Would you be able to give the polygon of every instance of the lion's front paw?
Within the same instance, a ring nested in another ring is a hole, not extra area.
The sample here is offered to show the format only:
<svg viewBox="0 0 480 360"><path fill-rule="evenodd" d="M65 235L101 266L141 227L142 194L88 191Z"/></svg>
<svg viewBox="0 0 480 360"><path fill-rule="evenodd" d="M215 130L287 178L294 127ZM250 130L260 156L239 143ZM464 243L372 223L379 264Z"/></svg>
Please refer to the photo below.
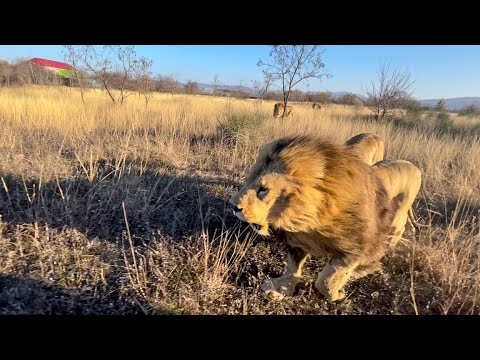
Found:
<svg viewBox="0 0 480 360"><path fill-rule="evenodd" d="M292 276L287 277L271 278L267 278L262 285L261 289L269 295L277 299L282 299L286 295L292 295L295 291L296 285L300 280Z"/></svg>
<svg viewBox="0 0 480 360"><path fill-rule="evenodd" d="M329 289L328 285L324 282L320 281L315 282L315 286L317 289L328 301L333 302L341 300L345 298L345 293L344 289L340 289L336 290Z"/></svg>

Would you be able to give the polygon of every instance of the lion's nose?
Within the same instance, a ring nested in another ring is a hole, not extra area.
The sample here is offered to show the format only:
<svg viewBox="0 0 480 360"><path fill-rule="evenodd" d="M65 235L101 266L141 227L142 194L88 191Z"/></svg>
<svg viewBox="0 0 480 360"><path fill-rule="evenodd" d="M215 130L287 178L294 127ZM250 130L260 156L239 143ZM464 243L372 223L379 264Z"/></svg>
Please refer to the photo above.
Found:
<svg viewBox="0 0 480 360"><path fill-rule="evenodd" d="M241 208L240 208L236 206L235 205L233 209L234 213L241 212Z"/></svg>

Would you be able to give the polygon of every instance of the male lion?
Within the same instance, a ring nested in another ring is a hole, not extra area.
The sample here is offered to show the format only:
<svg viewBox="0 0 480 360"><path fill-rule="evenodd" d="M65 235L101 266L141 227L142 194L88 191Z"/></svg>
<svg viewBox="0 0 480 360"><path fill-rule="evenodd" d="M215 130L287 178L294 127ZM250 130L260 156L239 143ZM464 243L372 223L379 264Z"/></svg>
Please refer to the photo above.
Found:
<svg viewBox="0 0 480 360"><path fill-rule="evenodd" d="M419 192L421 184L421 171L410 162L403 160L383 160L373 165L375 174L381 179L387 191L389 198L397 209L395 216L392 223L393 229L390 245L393 249L402 236L407 225L411 233L415 233L415 222L412 209L413 202Z"/></svg>
<svg viewBox="0 0 480 360"><path fill-rule="evenodd" d="M344 145L352 150L365 162L370 165L372 165L384 158L384 140L380 137L372 133L363 133L357 135L346 141Z"/></svg>
<svg viewBox="0 0 480 360"><path fill-rule="evenodd" d="M321 105L317 103L313 103L312 105L312 109L321 109Z"/></svg>
<svg viewBox="0 0 480 360"><path fill-rule="evenodd" d="M380 261L387 249L386 237L391 233L392 222L399 202L390 201L388 192L373 167L365 163L353 152L345 147L335 145L322 139L305 136L296 136L279 139L264 146L255 163L247 175L245 184L230 200L236 216L249 223L261 235L268 235L270 226L286 244L288 251L288 264L286 272L279 278L267 280L262 286L263 290L274 295L290 295L294 293L296 284L300 281L303 266L309 254L319 256L329 255L330 261L319 274L314 286L331 301L342 299L345 295L343 288L349 279L361 277L379 269L381 265Z"/></svg>
<svg viewBox="0 0 480 360"><path fill-rule="evenodd" d="M276 103L274 106L274 111L273 116L276 118L282 117L284 112L284 104L282 103ZM293 109L293 107L291 106L287 106L287 111L285 115L287 117L291 115L292 115Z"/></svg>

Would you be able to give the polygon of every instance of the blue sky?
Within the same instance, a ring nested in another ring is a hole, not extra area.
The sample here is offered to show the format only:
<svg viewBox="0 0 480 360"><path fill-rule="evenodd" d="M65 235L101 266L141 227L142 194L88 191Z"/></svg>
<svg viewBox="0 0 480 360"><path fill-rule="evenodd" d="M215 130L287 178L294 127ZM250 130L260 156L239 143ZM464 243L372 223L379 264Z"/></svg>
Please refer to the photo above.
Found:
<svg viewBox="0 0 480 360"><path fill-rule="evenodd" d="M342 45L336 46L329 45L322 47L325 51L323 56L327 71L334 76L329 79L311 81L308 88L301 86L301 90L322 91L349 91L361 94L361 88L375 79L378 68L381 63L390 62L392 66L407 69L415 80L413 95L418 99L463 97L468 96L480 96L480 46L441 45L437 46L415 45ZM269 46L257 45L151 45L136 46L137 53L153 60L153 73L172 74L180 81L192 80L204 83L211 83L215 74L219 75L222 82L229 85L240 85L251 86L251 80L261 79L261 70L256 64L259 59L268 59ZM38 45L25 46L0 45L0 59L12 60L18 57L40 57L62 61L61 46L50 45L46 46Z"/></svg>

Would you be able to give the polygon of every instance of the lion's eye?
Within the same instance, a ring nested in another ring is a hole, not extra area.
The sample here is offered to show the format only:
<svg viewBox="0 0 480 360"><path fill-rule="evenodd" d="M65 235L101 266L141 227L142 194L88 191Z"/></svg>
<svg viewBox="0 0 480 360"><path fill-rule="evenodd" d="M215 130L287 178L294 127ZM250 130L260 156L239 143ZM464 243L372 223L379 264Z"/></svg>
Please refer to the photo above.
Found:
<svg viewBox="0 0 480 360"><path fill-rule="evenodd" d="M268 190L266 187L260 186L257 192L257 197L262 200L265 196L267 194Z"/></svg>

